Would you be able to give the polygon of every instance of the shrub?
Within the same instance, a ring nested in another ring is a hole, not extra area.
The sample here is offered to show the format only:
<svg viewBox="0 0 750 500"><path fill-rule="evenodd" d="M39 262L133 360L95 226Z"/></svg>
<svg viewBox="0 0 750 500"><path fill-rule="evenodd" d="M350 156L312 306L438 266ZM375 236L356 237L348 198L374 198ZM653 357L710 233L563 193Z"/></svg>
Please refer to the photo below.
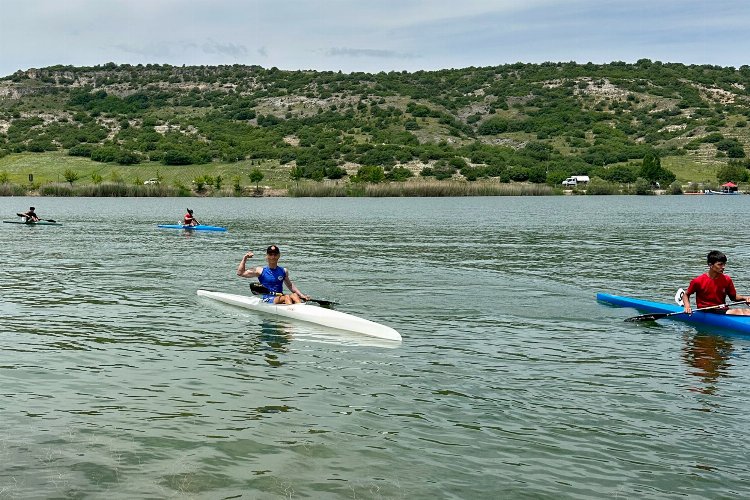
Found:
<svg viewBox="0 0 750 500"><path fill-rule="evenodd" d="M607 181L597 177L593 177L585 189L587 195L612 195L619 194L620 191L619 184Z"/></svg>
<svg viewBox="0 0 750 500"><path fill-rule="evenodd" d="M647 180L642 178L638 178L634 184L634 188L635 194L640 195L652 195L653 193L651 183Z"/></svg>
<svg viewBox="0 0 750 500"><path fill-rule="evenodd" d="M679 195L683 194L682 185L677 181L673 181L669 186L667 190L666 189L667 194L674 195Z"/></svg>

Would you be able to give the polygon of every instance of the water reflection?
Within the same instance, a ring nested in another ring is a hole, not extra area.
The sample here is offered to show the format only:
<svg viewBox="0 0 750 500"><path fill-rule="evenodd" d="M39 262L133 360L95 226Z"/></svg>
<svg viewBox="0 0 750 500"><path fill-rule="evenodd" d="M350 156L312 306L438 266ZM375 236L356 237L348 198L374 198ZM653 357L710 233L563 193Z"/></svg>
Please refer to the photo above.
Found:
<svg viewBox="0 0 750 500"><path fill-rule="evenodd" d="M701 333L685 336L685 344L683 348L683 359L692 369L691 374L699 378L703 384L701 388L693 387L689 390L706 394L715 394L718 388L718 384L721 377L727 375L729 369L732 365L729 360L733 350L733 344L725 337Z"/></svg>
<svg viewBox="0 0 750 500"><path fill-rule="evenodd" d="M290 328L280 323L271 321L264 319L261 323L261 339L263 343L263 349L265 349L265 360L271 367L279 367L283 364L279 358L278 354L285 354L289 352L289 345L293 337L292 333Z"/></svg>

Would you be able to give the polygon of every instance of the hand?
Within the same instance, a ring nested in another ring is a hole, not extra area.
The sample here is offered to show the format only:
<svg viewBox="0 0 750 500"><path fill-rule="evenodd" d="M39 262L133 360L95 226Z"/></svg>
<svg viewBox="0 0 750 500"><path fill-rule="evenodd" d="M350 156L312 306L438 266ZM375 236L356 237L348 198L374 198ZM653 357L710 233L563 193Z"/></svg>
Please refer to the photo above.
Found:
<svg viewBox="0 0 750 500"><path fill-rule="evenodd" d="M254 255L252 251L250 251L246 253L244 257L246 258L244 259L252 258Z"/></svg>

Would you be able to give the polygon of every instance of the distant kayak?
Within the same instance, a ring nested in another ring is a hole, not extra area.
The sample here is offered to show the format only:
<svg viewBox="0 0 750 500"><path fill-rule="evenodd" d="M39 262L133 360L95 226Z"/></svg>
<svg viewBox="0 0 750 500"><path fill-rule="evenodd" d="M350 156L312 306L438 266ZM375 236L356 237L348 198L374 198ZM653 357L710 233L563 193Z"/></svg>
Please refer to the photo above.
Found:
<svg viewBox="0 0 750 500"><path fill-rule="evenodd" d="M394 329L384 325L349 314L305 303L301 303L289 305L280 305L264 303L260 298L205 290L197 290L197 295L210 298L225 303L267 314L279 316L369 336L387 340L400 341L402 336Z"/></svg>
<svg viewBox="0 0 750 500"><path fill-rule="evenodd" d="M42 225L57 226L62 226L62 223L43 221L34 222L14 221L16 220L12 221L5 220L7 221L3 221L3 223L16 224L20 224L30 226Z"/></svg>
<svg viewBox="0 0 750 500"><path fill-rule="evenodd" d="M740 332L750 334L750 316L720 314L695 311L691 314L676 314L668 318L668 319L726 329ZM605 293L597 293L597 301L621 307L629 307L645 313L680 313L684 308L675 304L662 303L649 301L635 298L613 295Z"/></svg>
<svg viewBox="0 0 750 500"><path fill-rule="evenodd" d="M171 224L161 224L156 227L168 229L175 229L205 231L227 231L227 228L217 226L205 225L193 225Z"/></svg>

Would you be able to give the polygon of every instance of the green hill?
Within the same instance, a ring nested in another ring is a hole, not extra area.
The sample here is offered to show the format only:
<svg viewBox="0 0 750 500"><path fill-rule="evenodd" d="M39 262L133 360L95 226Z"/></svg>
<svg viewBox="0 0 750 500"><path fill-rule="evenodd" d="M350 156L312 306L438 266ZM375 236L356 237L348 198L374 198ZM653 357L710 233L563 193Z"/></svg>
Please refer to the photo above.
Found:
<svg viewBox="0 0 750 500"><path fill-rule="evenodd" d="M157 176L162 183L189 189L223 178L224 186L257 184L283 189L298 181L403 181L413 176L431 179L548 184L557 187L566 176L586 174L614 185L627 185L642 177L649 182L714 183L718 180L747 181L750 149L750 67L732 68L671 64L641 60L634 64L616 62L603 65L567 63L520 64L423 72L344 73L266 69L257 66L177 67L166 65L106 65L91 67L58 66L17 72L0 80L0 182L23 184L31 172L36 187L47 182L94 183L110 180L137 184ZM655 168L644 168L643 159L651 157L657 162ZM255 168L263 174L261 180L249 178Z"/></svg>

